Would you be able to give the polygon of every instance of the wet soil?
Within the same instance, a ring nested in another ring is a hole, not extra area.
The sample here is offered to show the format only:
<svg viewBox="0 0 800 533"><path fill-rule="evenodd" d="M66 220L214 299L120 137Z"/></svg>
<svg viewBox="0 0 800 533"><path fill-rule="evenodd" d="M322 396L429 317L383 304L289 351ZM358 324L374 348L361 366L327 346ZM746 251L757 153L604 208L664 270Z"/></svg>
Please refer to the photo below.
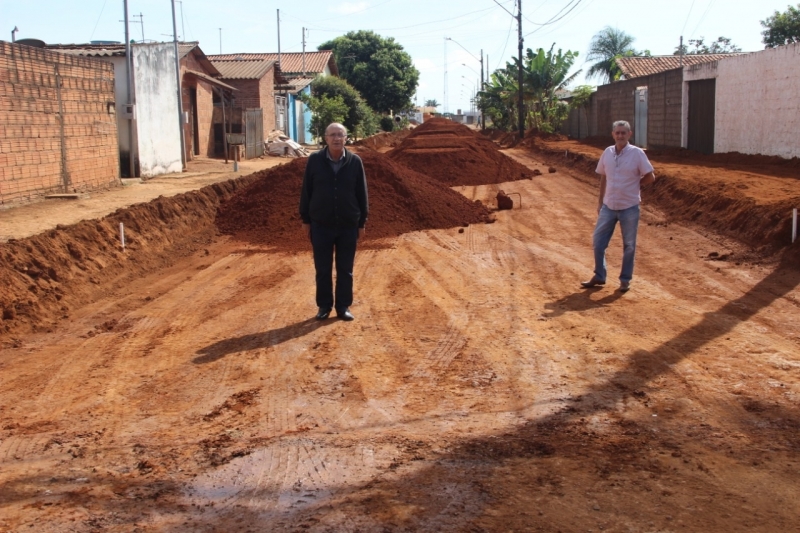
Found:
<svg viewBox="0 0 800 533"><path fill-rule="evenodd" d="M577 282L592 275L591 241L597 190L585 161L563 155L583 150L574 144L515 148L505 153L529 169L556 168L531 179L452 187L471 205L493 206L498 190L518 194L522 204L492 214L496 221L405 232L386 239L383 248L363 247L356 256L354 322L314 320L314 275L310 251L284 252L218 232L218 213L250 185L260 194L265 176L241 178L0 245L3 314L0 351L0 531L528 531L769 532L798 530L800 487L800 335L796 330L800 293L795 245L752 246L746 231L740 239L705 216L693 220L656 205L655 194L645 198L633 288L623 295L611 278L605 287L583 291ZM691 159L679 169L653 157L659 177L683 173L667 184L724 192L690 180L706 168ZM117 249L115 229L121 219L131 226L132 243L125 253ZM622 244L616 235L607 254L611 273L619 268ZM778 185L792 189L785 177L765 176L746 191ZM738 171L721 166L713 172L721 182Z"/></svg>

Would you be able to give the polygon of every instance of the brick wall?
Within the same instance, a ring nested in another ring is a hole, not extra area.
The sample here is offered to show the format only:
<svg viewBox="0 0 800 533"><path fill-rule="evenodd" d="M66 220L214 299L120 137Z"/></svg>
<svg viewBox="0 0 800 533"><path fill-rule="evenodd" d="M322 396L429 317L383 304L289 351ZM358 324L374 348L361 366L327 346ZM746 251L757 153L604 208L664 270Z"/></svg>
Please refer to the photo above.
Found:
<svg viewBox="0 0 800 533"><path fill-rule="evenodd" d="M213 89L210 83L193 75L184 73L186 69L201 72L206 72L193 53L189 53L181 60L182 82L182 98L183 110L189 113L190 122L184 125L184 137L186 145L187 160L195 159L194 145L201 156L214 156L213 121ZM191 95L192 90L196 91L197 113L193 118ZM194 127L192 123L192 119L197 121L197 139L194 139Z"/></svg>
<svg viewBox="0 0 800 533"><path fill-rule="evenodd" d="M257 108L262 108L263 114L264 133L265 137L270 132L276 128L274 93L274 70L270 69L260 80L225 79L224 82L238 89L234 94L235 102L235 107L240 109Z"/></svg>
<svg viewBox="0 0 800 533"><path fill-rule="evenodd" d="M0 41L0 206L33 199L49 193L78 192L119 185L119 159L114 90L114 66L109 63Z"/></svg>
<svg viewBox="0 0 800 533"><path fill-rule="evenodd" d="M681 147L682 115L682 83L683 77L682 70L676 69L642 78L636 86L648 86L648 147Z"/></svg>

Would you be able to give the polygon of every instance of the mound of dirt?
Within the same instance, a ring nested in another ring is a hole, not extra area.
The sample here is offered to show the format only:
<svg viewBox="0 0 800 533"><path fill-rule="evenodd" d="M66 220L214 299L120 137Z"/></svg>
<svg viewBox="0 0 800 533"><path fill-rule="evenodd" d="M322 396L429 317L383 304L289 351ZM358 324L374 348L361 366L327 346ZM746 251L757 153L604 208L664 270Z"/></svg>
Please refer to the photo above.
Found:
<svg viewBox="0 0 800 533"><path fill-rule="evenodd" d="M704 154L683 149L652 149L647 152L656 170L657 181L642 190L643 201L658 206L671 220L695 223L753 247L761 255L766 257L791 245L791 213L793 208L800 204L800 182L796 177L800 160L758 155L748 155L736 153ZM601 150L612 143L597 137L588 142L537 138L526 139L524 145L546 161L578 170L584 179L591 184L599 183L595 170Z"/></svg>
<svg viewBox="0 0 800 533"><path fill-rule="evenodd" d="M366 148L378 151L386 151L386 150L397 146L413 131L409 129L403 129L393 132L382 132L377 134L360 140L355 143L355 146Z"/></svg>
<svg viewBox="0 0 800 533"><path fill-rule="evenodd" d="M434 118L413 130L399 147L387 153L393 160L450 186L490 184L533 178L533 172L501 153L492 141L465 126L446 119Z"/></svg>
<svg viewBox="0 0 800 533"><path fill-rule="evenodd" d="M385 246L380 240L419 230L448 228L489 221L489 210L479 202L473 202L444 185L394 162L380 152L358 152L364 163L368 185L370 209L365 240L361 246L369 248ZM220 206L217 222L220 231L250 243L274 247L279 251L307 251L311 247L303 234L298 210L301 185L307 159L298 159L288 164L256 174L257 180Z"/></svg>
<svg viewBox="0 0 800 533"><path fill-rule="evenodd" d="M88 220L69 226L62 226L25 239L11 240L0 245L0 347L8 343L11 335L46 330L61 320L69 317L71 311L109 294L128 281L172 264L178 259L192 253L210 242L217 232L213 222L220 200L229 196L238 188L250 183L251 178L245 177L211 185L202 189L121 209L101 219ZM120 247L119 224L124 223L126 243L125 251Z"/></svg>

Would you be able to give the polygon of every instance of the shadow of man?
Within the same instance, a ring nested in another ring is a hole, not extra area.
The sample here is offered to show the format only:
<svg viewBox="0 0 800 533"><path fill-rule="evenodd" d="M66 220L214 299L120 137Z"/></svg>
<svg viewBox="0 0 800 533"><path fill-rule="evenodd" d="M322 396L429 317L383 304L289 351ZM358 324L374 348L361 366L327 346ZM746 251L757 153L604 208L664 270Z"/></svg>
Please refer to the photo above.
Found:
<svg viewBox="0 0 800 533"><path fill-rule="evenodd" d="M333 319L323 321L310 318L303 321L263 332L255 333L221 340L202 348L195 353L199 354L191 361L196 364L206 364L220 359L229 354L274 346L290 340L304 336L323 326L334 323Z"/></svg>

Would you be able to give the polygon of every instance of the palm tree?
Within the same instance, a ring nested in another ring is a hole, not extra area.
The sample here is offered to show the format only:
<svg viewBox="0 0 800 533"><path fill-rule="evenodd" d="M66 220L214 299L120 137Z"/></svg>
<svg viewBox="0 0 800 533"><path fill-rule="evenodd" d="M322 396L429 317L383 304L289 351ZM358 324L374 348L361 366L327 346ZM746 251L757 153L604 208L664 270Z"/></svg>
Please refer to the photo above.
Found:
<svg viewBox="0 0 800 533"><path fill-rule="evenodd" d="M435 108L439 106L440 105L436 99L428 99L430 100L426 100L424 106L427 107L433 107Z"/></svg>
<svg viewBox="0 0 800 533"><path fill-rule="evenodd" d="M612 82L619 78L619 73L615 63L617 57L629 55L637 55L635 49L631 46L634 40L632 36L621 30L607 26L593 36L589 46L587 61L596 61L587 72L588 77L598 77L601 82Z"/></svg>
<svg viewBox="0 0 800 533"><path fill-rule="evenodd" d="M568 114L568 106L560 104L557 92L564 89L579 75L581 71L568 75L575 60L578 56L578 52L568 51L563 54L561 49L554 53L555 42L547 52L540 47L535 53L529 48L527 54L524 60L523 80L525 100L529 102L527 106L529 126L552 132Z"/></svg>

